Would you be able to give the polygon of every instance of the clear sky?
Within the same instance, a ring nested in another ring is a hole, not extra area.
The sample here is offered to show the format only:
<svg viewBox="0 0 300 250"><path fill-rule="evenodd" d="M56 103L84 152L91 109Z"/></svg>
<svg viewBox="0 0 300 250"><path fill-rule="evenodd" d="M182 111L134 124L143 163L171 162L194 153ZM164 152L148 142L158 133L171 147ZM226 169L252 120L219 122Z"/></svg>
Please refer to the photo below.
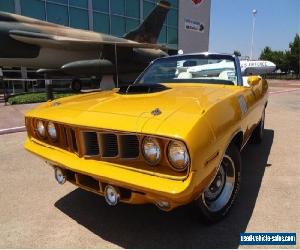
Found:
<svg viewBox="0 0 300 250"><path fill-rule="evenodd" d="M243 56L250 56L252 27L252 10L255 9L257 10L254 40L254 57L259 57L261 51L265 46L269 46L275 50L283 50L288 49L288 44L293 40L296 33L300 33L300 0L211 0L211 16L210 39L210 51L233 53L234 50L239 50Z"/></svg>

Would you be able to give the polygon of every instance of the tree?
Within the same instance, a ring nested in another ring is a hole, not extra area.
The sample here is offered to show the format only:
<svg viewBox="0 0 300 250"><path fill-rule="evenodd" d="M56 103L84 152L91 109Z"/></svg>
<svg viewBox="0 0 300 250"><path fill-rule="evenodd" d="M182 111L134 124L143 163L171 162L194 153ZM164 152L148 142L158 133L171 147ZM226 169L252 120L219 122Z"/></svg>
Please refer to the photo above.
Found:
<svg viewBox="0 0 300 250"><path fill-rule="evenodd" d="M296 34L296 35L293 42L292 41L289 45L290 50L288 54L287 52L287 58L290 65L291 70L292 70L297 74L299 74L300 66L300 39L299 34Z"/></svg>
<svg viewBox="0 0 300 250"><path fill-rule="evenodd" d="M284 72L288 72L292 70L297 74L299 74L300 62L299 64L300 58L300 39L299 34L296 34L294 41L289 44L289 50L285 51L274 51L268 46L263 49L261 53L260 58L262 60L267 60L272 62L276 64L277 68Z"/></svg>
<svg viewBox="0 0 300 250"><path fill-rule="evenodd" d="M233 54L237 57L240 57L241 55L240 51L236 50L235 50Z"/></svg>
<svg viewBox="0 0 300 250"><path fill-rule="evenodd" d="M268 45L267 47L265 47L261 53L260 58L260 60L270 60L270 59L272 56L273 51L272 50Z"/></svg>
<svg viewBox="0 0 300 250"><path fill-rule="evenodd" d="M261 53L260 58L260 60L267 60L272 62L276 65L278 69L285 72L289 70L289 65L287 61L287 59L286 52L282 51L273 51L269 46L265 47Z"/></svg>

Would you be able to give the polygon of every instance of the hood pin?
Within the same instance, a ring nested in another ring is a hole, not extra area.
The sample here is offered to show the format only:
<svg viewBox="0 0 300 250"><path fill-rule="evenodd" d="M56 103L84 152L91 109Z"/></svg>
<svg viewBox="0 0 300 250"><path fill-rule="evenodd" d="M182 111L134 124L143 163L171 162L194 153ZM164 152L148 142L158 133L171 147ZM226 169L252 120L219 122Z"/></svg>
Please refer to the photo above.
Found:
<svg viewBox="0 0 300 250"><path fill-rule="evenodd" d="M157 108L152 111L151 112L151 113L153 116L157 116L161 114L162 113L160 109L158 108Z"/></svg>

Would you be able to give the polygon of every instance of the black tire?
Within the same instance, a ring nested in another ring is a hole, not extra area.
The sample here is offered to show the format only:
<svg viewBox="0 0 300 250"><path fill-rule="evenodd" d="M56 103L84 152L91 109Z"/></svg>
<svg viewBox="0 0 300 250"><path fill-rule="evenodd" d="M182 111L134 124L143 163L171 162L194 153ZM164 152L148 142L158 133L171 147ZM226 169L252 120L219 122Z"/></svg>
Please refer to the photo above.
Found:
<svg viewBox="0 0 300 250"><path fill-rule="evenodd" d="M264 111L263 111L261 119L259 123L253 132L251 138L251 142L256 144L260 144L263 140L264 132L265 116L265 108Z"/></svg>
<svg viewBox="0 0 300 250"><path fill-rule="evenodd" d="M241 159L240 152L236 145L232 143L227 149L224 155L217 175L214 180L201 196L196 200L196 209L199 214L202 221L209 224L214 223L224 218L228 213L230 209L235 201L240 187L241 175Z"/></svg>
<svg viewBox="0 0 300 250"><path fill-rule="evenodd" d="M82 84L81 80L78 79L74 79L71 84L71 89L76 92L80 92L82 88Z"/></svg>

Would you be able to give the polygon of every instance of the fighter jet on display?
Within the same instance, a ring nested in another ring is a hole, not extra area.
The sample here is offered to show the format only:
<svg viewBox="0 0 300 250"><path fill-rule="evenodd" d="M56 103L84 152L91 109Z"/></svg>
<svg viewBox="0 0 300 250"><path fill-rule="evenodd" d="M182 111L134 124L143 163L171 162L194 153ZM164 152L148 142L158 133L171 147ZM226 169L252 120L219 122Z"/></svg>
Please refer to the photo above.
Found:
<svg viewBox="0 0 300 250"><path fill-rule="evenodd" d="M62 74L83 77L95 77L100 79L104 75L118 75L119 79L125 78L134 80L139 73L154 59L168 55L169 50L164 46L156 44L171 4L167 1L160 1L154 9L138 28L128 33L121 38L105 34L71 28L23 16L2 12L0 12L0 66L17 67L25 67L39 69L39 73L47 74L47 77L52 76L61 76ZM81 83L77 81L73 81L73 89L81 89Z"/></svg>

